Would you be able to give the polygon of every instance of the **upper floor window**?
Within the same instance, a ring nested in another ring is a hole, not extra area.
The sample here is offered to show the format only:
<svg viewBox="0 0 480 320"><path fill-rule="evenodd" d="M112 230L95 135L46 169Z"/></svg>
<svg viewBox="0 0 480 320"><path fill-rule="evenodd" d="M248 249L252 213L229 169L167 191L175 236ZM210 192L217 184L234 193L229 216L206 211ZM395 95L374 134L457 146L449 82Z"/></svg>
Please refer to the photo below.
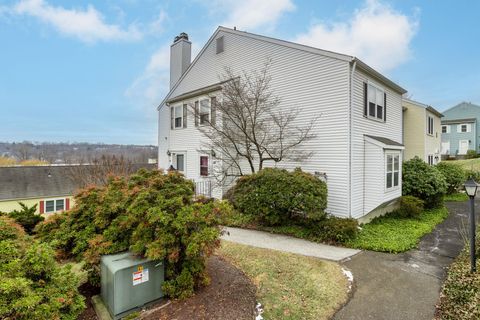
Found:
<svg viewBox="0 0 480 320"><path fill-rule="evenodd" d="M369 118L385 121L386 119L386 95L384 90L380 88L369 83L365 83L365 102L364 115Z"/></svg>
<svg viewBox="0 0 480 320"><path fill-rule="evenodd" d="M200 106L199 115L200 125L204 125L209 123L210 121L210 110L211 110L210 106L210 102L208 99L204 99L200 101Z"/></svg>
<svg viewBox="0 0 480 320"><path fill-rule="evenodd" d="M394 153L387 153L386 156L386 187L387 189L391 189L399 186L400 172L400 154L401 153L398 152Z"/></svg>
<svg viewBox="0 0 480 320"><path fill-rule="evenodd" d="M471 132L471 124L460 124L458 125L457 126L457 132L462 133L466 133Z"/></svg>
<svg viewBox="0 0 480 320"><path fill-rule="evenodd" d="M187 105L185 104L183 105L179 105L172 107L171 108L171 129L187 128Z"/></svg>
<svg viewBox="0 0 480 320"><path fill-rule="evenodd" d="M433 117L429 116L427 118L427 134L432 135L434 134L434 121Z"/></svg>
<svg viewBox="0 0 480 320"><path fill-rule="evenodd" d="M442 125L442 133L450 133L450 126L448 125Z"/></svg>

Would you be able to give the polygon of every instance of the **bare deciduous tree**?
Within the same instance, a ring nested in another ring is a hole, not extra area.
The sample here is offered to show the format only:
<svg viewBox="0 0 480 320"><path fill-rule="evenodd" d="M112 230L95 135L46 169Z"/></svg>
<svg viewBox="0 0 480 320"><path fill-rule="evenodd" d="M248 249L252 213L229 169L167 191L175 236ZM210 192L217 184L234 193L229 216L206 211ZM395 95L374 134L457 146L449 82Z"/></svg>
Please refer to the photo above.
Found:
<svg viewBox="0 0 480 320"><path fill-rule="evenodd" d="M223 161L222 171L213 174L222 181L229 176L239 176L261 170L267 162L280 162L284 160L299 161L311 157L312 153L302 150L299 146L315 137L312 130L317 118L312 119L300 126L296 120L300 110L294 106L287 108L280 108L280 98L275 96L270 85L271 79L269 72L271 64L269 59L261 70L248 72L243 71L239 77L230 69L226 67L222 80L222 86L221 99L212 99L212 117L202 117L201 106L196 105L191 108L197 122L204 123L198 128L207 138L204 147L215 152Z"/></svg>
<svg viewBox="0 0 480 320"><path fill-rule="evenodd" d="M108 181L109 176L113 175L116 176L128 176L134 173L135 167L132 162L126 159L122 156L118 157L114 156L104 155L99 158L95 159L87 164L70 165L68 172L69 178L73 180L78 186L83 187L90 185L105 185Z"/></svg>

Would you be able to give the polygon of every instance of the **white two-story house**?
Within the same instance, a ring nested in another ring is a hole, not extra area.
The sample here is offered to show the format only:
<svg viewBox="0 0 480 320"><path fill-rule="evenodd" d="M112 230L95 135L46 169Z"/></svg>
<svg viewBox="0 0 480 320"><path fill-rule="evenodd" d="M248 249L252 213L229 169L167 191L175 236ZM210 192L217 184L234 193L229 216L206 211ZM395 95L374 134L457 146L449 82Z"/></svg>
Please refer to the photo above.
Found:
<svg viewBox="0 0 480 320"><path fill-rule="evenodd" d="M351 217L364 220L392 209L401 194L401 169L403 144L402 123L402 95L405 90L355 57L323 50L282 40L222 27L218 27L195 59L191 62L191 45L186 34L180 34L171 46L170 91L158 107L159 125L159 167L165 169L171 166L184 173L186 177L198 181L208 181L212 171L222 165L222 155L208 150L202 150L202 135L198 129L204 120L220 117L212 108L212 100L221 99L222 85L219 79L226 67L238 72L261 69L267 58L271 60L270 75L272 88L281 101L279 108L288 109L296 106L301 114L295 119L299 124L319 116L312 132L317 136L300 147L313 152L313 156L300 162L280 162L276 166L290 169L301 167L304 171L320 174L325 178L328 186L328 212L338 217ZM218 187L213 189L213 196L221 197L227 187ZM187 111L192 104L199 113L198 118Z"/></svg>

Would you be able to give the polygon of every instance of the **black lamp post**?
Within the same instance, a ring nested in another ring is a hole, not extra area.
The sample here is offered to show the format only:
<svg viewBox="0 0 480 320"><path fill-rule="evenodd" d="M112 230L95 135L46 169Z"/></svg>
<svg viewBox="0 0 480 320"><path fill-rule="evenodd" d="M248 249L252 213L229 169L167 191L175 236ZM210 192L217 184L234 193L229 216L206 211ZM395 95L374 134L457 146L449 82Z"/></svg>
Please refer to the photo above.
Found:
<svg viewBox="0 0 480 320"><path fill-rule="evenodd" d="M479 185L471 178L465 182L464 186L466 192L470 199L470 209L471 207L470 214L470 246L471 268L471 273L476 272L476 261L475 238L475 216L474 199Z"/></svg>

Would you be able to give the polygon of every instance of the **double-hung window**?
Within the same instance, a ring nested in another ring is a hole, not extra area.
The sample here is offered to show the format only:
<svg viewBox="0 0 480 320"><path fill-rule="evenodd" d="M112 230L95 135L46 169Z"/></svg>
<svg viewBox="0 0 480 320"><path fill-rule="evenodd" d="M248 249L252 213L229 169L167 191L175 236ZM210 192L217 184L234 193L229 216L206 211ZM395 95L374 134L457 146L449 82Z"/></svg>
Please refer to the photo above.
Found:
<svg viewBox="0 0 480 320"><path fill-rule="evenodd" d="M468 125L466 124L462 124L461 127L461 132L464 133L468 132Z"/></svg>
<svg viewBox="0 0 480 320"><path fill-rule="evenodd" d="M368 104L367 113L367 117L383 121L385 118L385 91L371 84L368 84L368 98L367 100Z"/></svg>
<svg viewBox="0 0 480 320"><path fill-rule="evenodd" d="M209 156L205 155L201 155L203 156L200 156L200 176L208 176L209 174Z"/></svg>
<svg viewBox="0 0 480 320"><path fill-rule="evenodd" d="M434 134L434 121L433 117L429 116L427 118L427 134L432 135ZM443 129L442 130L443 132Z"/></svg>
<svg viewBox="0 0 480 320"><path fill-rule="evenodd" d="M387 153L386 156L386 189L391 189L395 188L399 186L400 172L400 154L398 153Z"/></svg>
<svg viewBox="0 0 480 320"><path fill-rule="evenodd" d="M183 107L180 105L174 107L174 128L182 128L183 126Z"/></svg>
<svg viewBox="0 0 480 320"><path fill-rule="evenodd" d="M210 121L210 116L211 112L210 101L209 99L202 99L204 100L200 100L200 104L199 115L200 125L204 125L209 123Z"/></svg>
<svg viewBox="0 0 480 320"><path fill-rule="evenodd" d="M44 212L47 213L51 213L65 210L65 199L55 199L53 200L46 200L45 203L45 207Z"/></svg>
<svg viewBox="0 0 480 320"><path fill-rule="evenodd" d="M442 133L447 133L447 129L448 130L446 125L443 125L442 128Z"/></svg>

